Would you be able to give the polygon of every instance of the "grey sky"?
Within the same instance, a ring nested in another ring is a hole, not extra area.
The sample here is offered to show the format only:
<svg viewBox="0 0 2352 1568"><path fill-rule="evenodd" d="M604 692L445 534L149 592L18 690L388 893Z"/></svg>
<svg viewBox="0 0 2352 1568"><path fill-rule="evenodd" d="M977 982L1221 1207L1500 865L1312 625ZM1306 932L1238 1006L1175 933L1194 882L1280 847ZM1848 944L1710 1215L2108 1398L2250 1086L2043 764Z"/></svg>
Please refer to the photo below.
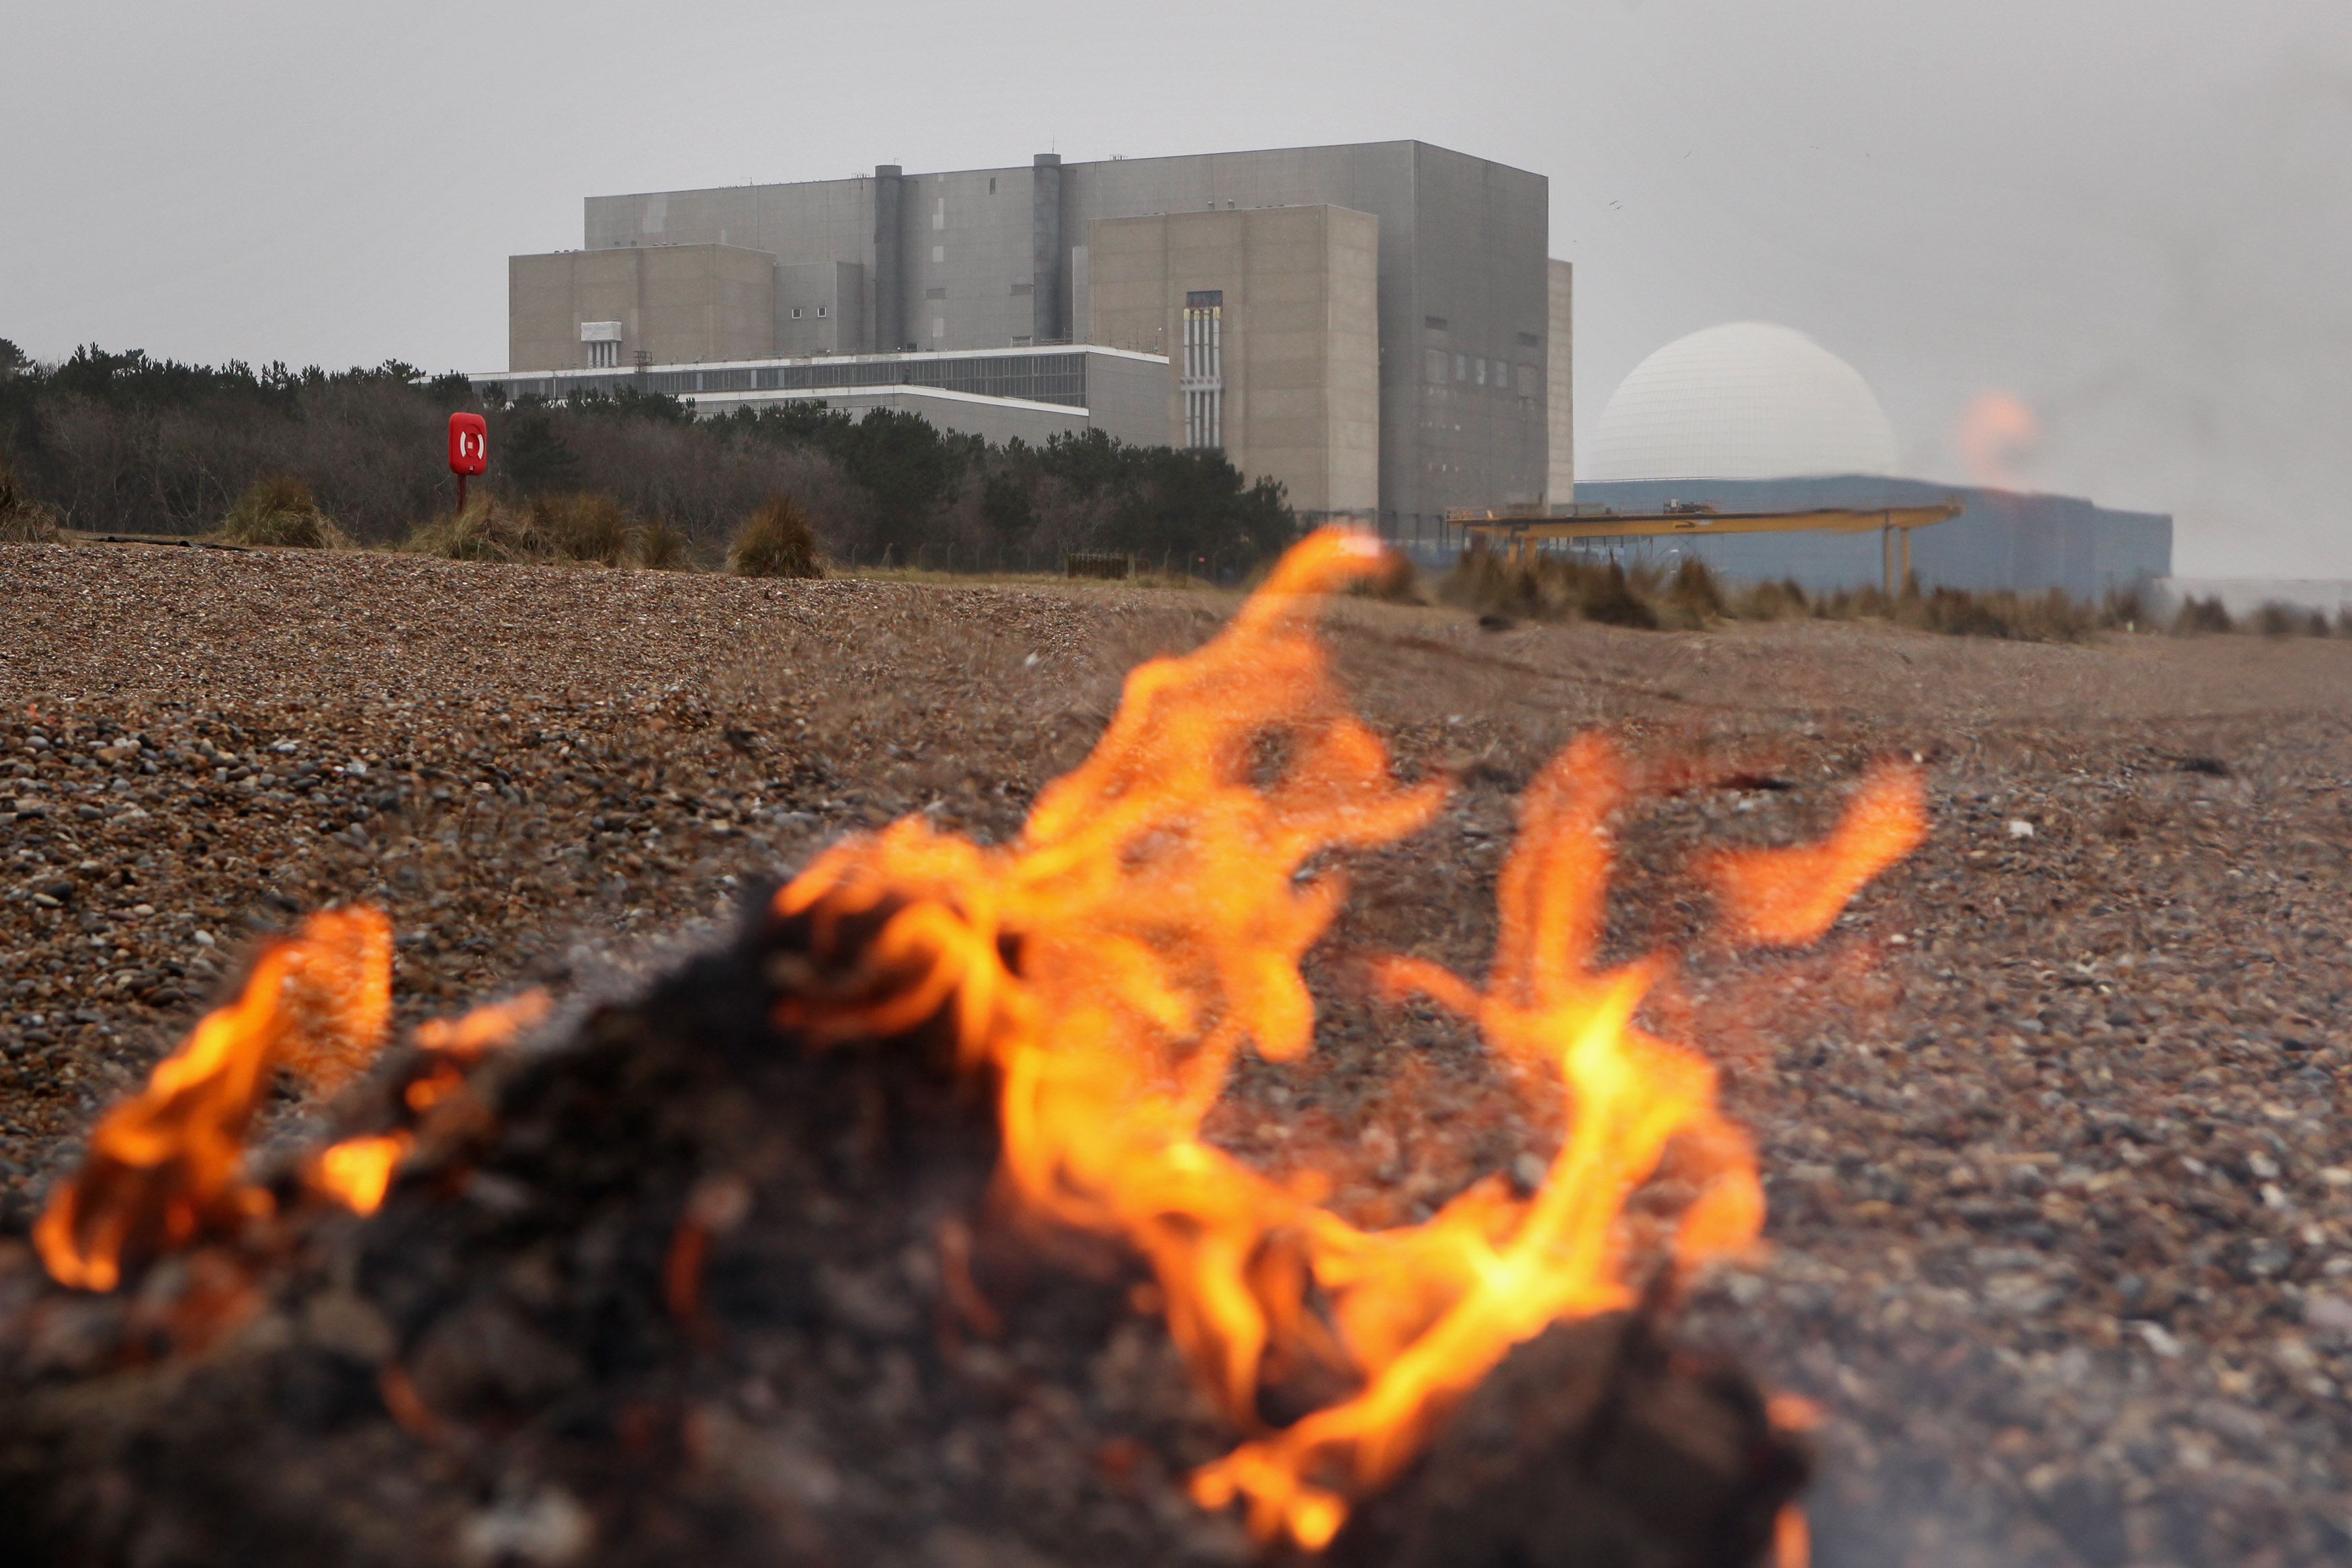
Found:
<svg viewBox="0 0 2352 1568"><path fill-rule="evenodd" d="M2178 514L2180 571L2352 576L2352 6L2340 0L1590 0L1586 3L1054 5L995 3L401 5L9 4L0 37L0 333L46 359L89 340L190 359L502 366L506 255L578 246L585 194L844 175L891 160L915 170L1016 162L1050 147L1070 159L1414 137L1548 174L1555 253L1577 262L1579 439L1627 370L1672 337L1728 319L1772 319L1806 330L1860 367L1889 409L1908 472L1962 478L1955 424L1973 396L1998 388L2034 407L2045 430L2032 483Z"/></svg>

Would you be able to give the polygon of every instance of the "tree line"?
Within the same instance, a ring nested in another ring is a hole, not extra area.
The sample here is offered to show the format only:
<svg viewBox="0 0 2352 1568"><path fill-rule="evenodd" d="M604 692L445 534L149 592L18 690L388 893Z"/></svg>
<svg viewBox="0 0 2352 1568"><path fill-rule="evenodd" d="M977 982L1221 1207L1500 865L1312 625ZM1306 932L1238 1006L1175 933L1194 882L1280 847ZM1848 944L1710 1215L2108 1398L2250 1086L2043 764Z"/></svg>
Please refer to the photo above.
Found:
<svg viewBox="0 0 2352 1568"><path fill-rule="evenodd" d="M58 363L36 363L0 338L0 457L28 497L52 507L65 527L92 531L186 534L211 530L254 482L275 474L299 477L343 532L361 544L392 545L456 503L445 460L446 415L461 408L482 413L490 426L491 472L475 485L513 501L583 491L610 497L646 522L668 524L709 555L761 506L787 496L808 516L826 552L841 561L967 570L1059 569L1065 551L1130 552L1155 566L1218 579L1239 574L1296 537L1297 522L1277 483L1248 479L1222 454L1125 444L1095 430L1033 444L944 433L916 413L877 409L860 417L819 404L793 404L700 417L688 401L635 391L486 406L462 374L433 376L400 361L340 371L241 363L205 367L86 345Z"/></svg>

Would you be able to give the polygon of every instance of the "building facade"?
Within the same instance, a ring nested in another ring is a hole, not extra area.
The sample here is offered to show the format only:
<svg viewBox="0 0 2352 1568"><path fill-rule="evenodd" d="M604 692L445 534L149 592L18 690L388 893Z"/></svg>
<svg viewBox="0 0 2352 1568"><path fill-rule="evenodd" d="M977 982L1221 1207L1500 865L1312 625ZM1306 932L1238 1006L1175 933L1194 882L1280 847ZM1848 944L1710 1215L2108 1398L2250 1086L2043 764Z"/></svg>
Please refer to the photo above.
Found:
<svg viewBox="0 0 2352 1568"><path fill-rule="evenodd" d="M1279 478L1302 513L1373 518L1391 538L1435 539L1448 507L1566 501L1570 465L1567 266L1548 258L1548 181L1527 172L1412 141L1073 163L1042 153L1026 165L912 174L891 163L850 179L588 198L582 251L511 261L509 371L515 374L771 358L961 353L1089 343L1167 358L1164 442L1225 448L1247 475Z"/></svg>
<svg viewBox="0 0 2352 1568"><path fill-rule="evenodd" d="M1379 508L1380 359L1376 313L1378 222L1367 214L1319 204L1098 220L1091 225L1088 250L1088 336L1097 343L1166 353L1172 362L1162 424L1175 444L1223 449L1244 475L1271 474L1285 478L1291 505L1305 517L1369 516Z"/></svg>

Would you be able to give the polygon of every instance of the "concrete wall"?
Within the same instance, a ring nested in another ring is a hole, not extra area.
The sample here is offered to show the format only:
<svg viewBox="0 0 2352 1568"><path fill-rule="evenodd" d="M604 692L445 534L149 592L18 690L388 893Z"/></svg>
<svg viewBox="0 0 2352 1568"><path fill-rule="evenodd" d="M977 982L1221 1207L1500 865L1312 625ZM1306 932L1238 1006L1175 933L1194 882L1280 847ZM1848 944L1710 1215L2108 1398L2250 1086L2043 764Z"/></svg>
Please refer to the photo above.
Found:
<svg viewBox="0 0 2352 1568"><path fill-rule="evenodd" d="M1319 205L1208 211L1090 222L1087 235L1090 315L1087 337L1109 346L1161 353L1181 342L1182 312L1189 291L1223 291L1223 447L1246 477L1271 476L1286 486L1292 507L1312 517L1371 514L1378 506L1379 356L1376 311L1379 221L1369 214ZM1181 446L1186 437L1182 394L1173 375L1168 379L1160 442Z"/></svg>
<svg viewBox="0 0 2352 1568"><path fill-rule="evenodd" d="M774 317L774 354L785 357L862 352L866 337L865 313L867 293L863 265L856 262L820 262L777 265Z"/></svg>
<svg viewBox="0 0 2352 1568"><path fill-rule="evenodd" d="M1573 323L1573 269L1570 262L1555 259L1547 262L1549 286L1546 414L1548 428L1548 473L1544 499L1550 504L1567 503L1574 499L1574 458L1572 378Z"/></svg>
<svg viewBox="0 0 2352 1568"><path fill-rule="evenodd" d="M1928 504L1952 498L1964 506L1960 517L1913 531L1912 566L1923 586L2038 592L2054 587L2088 601L2169 574L2173 520L2168 515L2105 509L2079 497L1999 491L1861 475L1755 481L1714 480L1591 482L1579 486L1577 500L1627 511L1655 511L1670 501L1713 503L1722 509L1754 510ZM1701 557L1724 576L1744 581L1792 578L1809 591L1875 584L1883 580L1880 534L1874 530L1859 534L1734 535L1704 540L1688 535L1630 541L1617 548L1620 558L1665 559L1674 549Z"/></svg>
<svg viewBox="0 0 2352 1568"><path fill-rule="evenodd" d="M626 365L641 351L664 363L768 357L775 352L775 258L760 252L728 246L708 245L513 256L509 258L509 368L519 371L566 369L587 363L579 326L587 321L621 321L620 363Z"/></svg>
<svg viewBox="0 0 2352 1568"><path fill-rule="evenodd" d="M1380 455L1377 506L1393 536L1434 538L1444 508L1535 500L1553 490L1549 402L1566 365L1553 366L1547 183L1541 176L1416 141L1401 141L887 176L898 209L890 228L902 266L891 310L877 318L874 302L877 177L588 198L584 228L589 251L713 243L766 250L785 265L843 260L866 267L867 350L887 318L920 348L958 351L1034 341L1049 317L1063 337L1091 318L1088 225L1099 219L1292 206L1337 206L1375 216ZM1049 273L1038 242L1049 218L1055 234Z"/></svg>
<svg viewBox="0 0 2352 1568"><path fill-rule="evenodd" d="M1165 361L1133 359L1122 356L1089 354L1087 373L1087 402L1091 425L1131 444L1158 445L1168 441L1169 389L1176 378Z"/></svg>
<svg viewBox="0 0 2352 1568"><path fill-rule="evenodd" d="M1416 141L1387 142L1066 164L1061 213L1066 239L1091 220L1137 214L1328 204L1378 218L1377 296L1381 447L1378 498L1383 529L1409 538L1417 528L1434 537L1444 508L1535 499L1546 487L1549 431L1543 413L1549 386L1548 182L1538 175ZM1442 383L1425 378L1424 347L1442 350L1448 374ZM1088 255L1089 287L1099 287L1100 259ZM1521 368L1532 384L1523 396Z"/></svg>

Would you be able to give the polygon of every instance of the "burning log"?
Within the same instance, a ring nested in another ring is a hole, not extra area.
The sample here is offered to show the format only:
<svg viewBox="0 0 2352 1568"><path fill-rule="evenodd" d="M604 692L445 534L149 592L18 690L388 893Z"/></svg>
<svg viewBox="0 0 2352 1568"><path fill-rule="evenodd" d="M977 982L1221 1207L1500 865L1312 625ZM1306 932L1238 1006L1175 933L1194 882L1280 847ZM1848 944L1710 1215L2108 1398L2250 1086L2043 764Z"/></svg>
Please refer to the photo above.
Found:
<svg viewBox="0 0 2352 1568"><path fill-rule="evenodd" d="M1738 1367L1675 1349L1648 1315L1618 1312L1553 1327L1515 1349L1473 1393L1422 1458L1351 1517L1326 1555L1333 1568L1461 1568L1475 1564L1671 1563L1747 1564L1761 1561L1789 1526L1790 1502L1806 1476L1806 1456Z"/></svg>
<svg viewBox="0 0 2352 1568"><path fill-rule="evenodd" d="M540 1044L499 1051L544 1004L525 1000L435 1028L378 1074L379 1099L338 1144L257 1185L220 1155L268 1062L322 1031L289 1022L289 947L264 954L244 999L207 1019L176 1061L242 1062L212 1101L171 1072L95 1135L91 1167L55 1197L37 1241L59 1293L16 1251L0 1268L0 1522L26 1549L96 1561L844 1561L936 1563L1196 1559L1328 1546L1341 1561L1750 1563L1802 1476L1796 1448L1737 1371L1678 1355L1634 1308L1692 1267L1753 1244L1763 1211L1748 1143L1715 1108L1712 1068L1631 1021L1659 964L1594 969L1622 766L1598 739L1574 746L1528 789L1486 985L1401 958L1378 968L1390 995L1418 992L1469 1018L1566 1134L1534 1191L1477 1182L1422 1225L1367 1231L1209 1142L1202 1129L1242 1050L1288 1061L1310 1048L1314 1009L1298 965L1344 897L1321 855L1409 833L1437 807L1444 782L1405 783L1330 683L1306 610L1377 559L1345 534L1303 544L1222 637L1189 657L1142 665L1094 757L1042 795L1021 842L991 850L909 821L837 847L751 910L735 942ZM1824 845L1726 858L1709 867L1735 927L1757 941L1807 940L1917 834L1916 781L1893 771L1868 779L1844 827ZM159 1118L201 1134L202 1159L112 1136L194 1095L211 1110ZM382 956L331 992L381 1029ZM1664 1175L1685 1197L1630 1216L1628 1197ZM1569 1512L1498 1496L1585 1497Z"/></svg>

